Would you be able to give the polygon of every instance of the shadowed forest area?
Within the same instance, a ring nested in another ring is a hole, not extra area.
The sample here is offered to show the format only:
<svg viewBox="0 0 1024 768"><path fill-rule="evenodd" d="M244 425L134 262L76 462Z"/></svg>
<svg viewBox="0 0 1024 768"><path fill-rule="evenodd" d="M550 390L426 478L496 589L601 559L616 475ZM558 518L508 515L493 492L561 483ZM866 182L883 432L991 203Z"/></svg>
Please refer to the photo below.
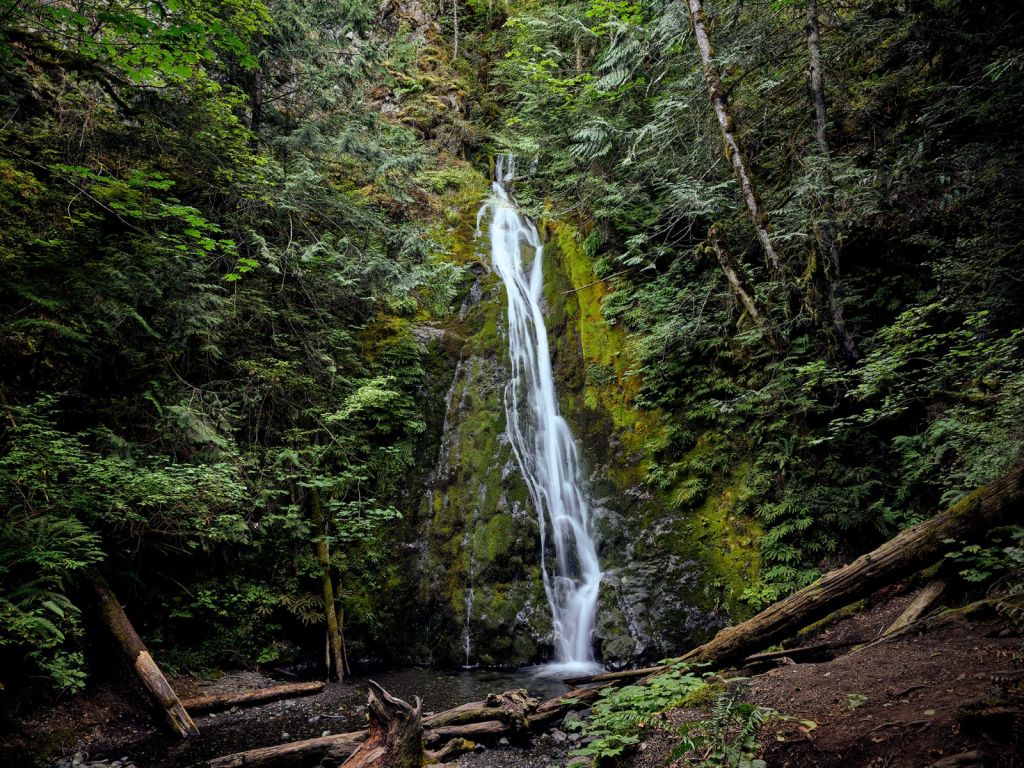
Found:
<svg viewBox="0 0 1024 768"><path fill-rule="evenodd" d="M441 761L467 767L1020 766L1024 746L1024 11L1002 0L0 0L0 761L7 765L99 768L284 765L407 768Z"/></svg>

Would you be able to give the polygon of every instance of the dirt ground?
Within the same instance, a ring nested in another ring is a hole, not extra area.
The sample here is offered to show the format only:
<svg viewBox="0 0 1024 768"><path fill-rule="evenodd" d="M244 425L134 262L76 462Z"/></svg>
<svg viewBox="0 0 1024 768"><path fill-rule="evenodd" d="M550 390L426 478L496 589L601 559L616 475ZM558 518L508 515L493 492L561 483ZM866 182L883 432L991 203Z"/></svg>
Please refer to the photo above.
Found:
<svg viewBox="0 0 1024 768"><path fill-rule="evenodd" d="M780 667L730 685L740 699L776 711L781 717L769 719L760 732L761 756L771 768L921 768L958 755L957 761L939 764L1015 768L1024 765L1024 653L1021 641L1004 620L991 615L974 619L957 619L926 632L915 632L820 663L780 663ZM652 768L668 765L677 768L692 764L691 757L669 761L677 726L708 717L708 710L678 710L670 714L664 730L651 735L628 764L629 768ZM887 600L808 639L810 643L874 637L897 616L909 597Z"/></svg>

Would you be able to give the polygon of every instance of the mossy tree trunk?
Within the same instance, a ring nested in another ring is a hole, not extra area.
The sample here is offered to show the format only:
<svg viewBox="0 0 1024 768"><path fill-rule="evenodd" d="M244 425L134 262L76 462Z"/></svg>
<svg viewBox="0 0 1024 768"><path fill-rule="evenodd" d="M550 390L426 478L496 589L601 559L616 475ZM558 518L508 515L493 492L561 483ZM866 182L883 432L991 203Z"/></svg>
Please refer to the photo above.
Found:
<svg viewBox="0 0 1024 768"><path fill-rule="evenodd" d="M344 679L346 665L344 659L343 643L335 596L330 558L329 535L329 525L323 514L319 492L314 486L308 490L307 497L315 535L315 548L317 559L321 569L321 585L327 625L327 675L330 680L339 681Z"/></svg>
<svg viewBox="0 0 1024 768"><path fill-rule="evenodd" d="M821 62L820 31L816 0L808 0L807 11L807 40L809 55L809 84L815 115L816 140L825 165L825 185L821 193L822 221L815 227L818 253L812 254L815 281L818 285L831 316L831 320L843 357L851 362L859 357L855 342L846 324L841 301L840 262L839 245L833 186L830 169L831 156L827 136L827 119L824 80Z"/></svg>
<svg viewBox="0 0 1024 768"><path fill-rule="evenodd" d="M740 186L742 199L746 207L769 266L778 279L784 279L783 263L775 249L768 232L768 217L762 205L742 152L728 98L722 83L710 38L702 0L687 0L692 26L701 58L709 96L719 125L724 144L726 157L730 162Z"/></svg>
<svg viewBox="0 0 1024 768"><path fill-rule="evenodd" d="M199 730L179 699L128 618L104 577L98 571L90 571L87 576L95 596L100 616L121 650L131 663L136 674L152 700L161 711L165 724L171 732L183 738L199 735Z"/></svg>
<svg viewBox="0 0 1024 768"><path fill-rule="evenodd" d="M724 274L734 293L755 325L762 330L773 344L777 341L775 336L766 325L765 321L756 304L752 289L729 251L724 235L716 223L709 229L708 236L709 241Z"/></svg>

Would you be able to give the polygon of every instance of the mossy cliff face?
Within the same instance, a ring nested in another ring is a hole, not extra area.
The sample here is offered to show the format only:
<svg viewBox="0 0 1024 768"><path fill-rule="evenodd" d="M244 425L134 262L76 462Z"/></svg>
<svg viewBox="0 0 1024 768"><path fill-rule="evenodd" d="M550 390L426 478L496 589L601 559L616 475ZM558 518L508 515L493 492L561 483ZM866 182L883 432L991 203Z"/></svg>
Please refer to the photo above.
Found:
<svg viewBox="0 0 1024 768"><path fill-rule="evenodd" d="M558 388L563 409L586 459L604 577L598 610L597 632L602 660L612 665L659 658L695 645L729 621L748 613L739 596L756 582L759 566L756 543L757 530L733 510L743 491L746 467L739 467L715 477L685 477L668 489L647 483L654 456L666 446L662 413L637 409L634 404L640 381L625 332L603 321L601 303L608 290L606 282L598 279L577 231L562 222L545 224L545 292ZM695 452L713 447L708 439L701 439ZM683 495L696 482L697 490Z"/></svg>
<svg viewBox="0 0 1024 768"><path fill-rule="evenodd" d="M598 607L597 636L600 658L612 665L655 659L691 646L745 610L738 597L757 575L756 530L734 512L747 469L740 467L717 478L698 477L698 490L683 494L693 483L655 489L645 482L655 454L665 446L661 414L633 407L640 381L629 352L629 336L603 320L600 303L609 288L594 275L592 263L573 228L561 223L543 223L546 318L562 409L582 450L605 577ZM466 636L471 664L522 664L543 659L550 653L551 623L539 572L539 526L505 432L504 390L508 377L505 288L490 270L486 232L474 239L477 198L462 205L462 223L452 229L450 258L470 268L473 275L458 314L443 331L447 342L439 347L432 391L445 391L444 401L433 400L439 433L431 448L436 452L412 526L418 545L415 568L422 628L420 657L444 665L467 663ZM693 452L714 449L709 435Z"/></svg>

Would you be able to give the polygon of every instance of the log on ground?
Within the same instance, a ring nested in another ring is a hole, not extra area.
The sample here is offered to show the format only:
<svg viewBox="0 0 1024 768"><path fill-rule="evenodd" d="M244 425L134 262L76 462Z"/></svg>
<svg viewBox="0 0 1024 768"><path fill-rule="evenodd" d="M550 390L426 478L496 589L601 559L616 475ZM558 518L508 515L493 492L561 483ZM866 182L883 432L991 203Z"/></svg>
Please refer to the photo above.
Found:
<svg viewBox="0 0 1024 768"><path fill-rule="evenodd" d="M328 753L343 754L346 759L368 736L367 730L327 736L254 749L215 758L208 762L209 768L241 768L245 766L262 766L301 762L309 764L316 761Z"/></svg>
<svg viewBox="0 0 1024 768"><path fill-rule="evenodd" d="M740 662L748 655L793 636L802 628L829 615L833 611L869 595L881 587L905 578L940 559L948 547L948 540L974 541L982 539L989 530L1015 518L1024 499L1024 462L1019 462L999 479L971 493L948 509L902 532L889 541L845 566L833 571L746 621L720 631L708 642L677 658L675 662L709 662L717 668ZM667 665L573 679L569 683L616 682L639 678L647 679L666 670Z"/></svg>
<svg viewBox="0 0 1024 768"><path fill-rule="evenodd" d="M364 731L322 737L251 750L215 758L208 763L209 768L239 768L243 766L261 766L274 765L300 760L309 763L328 755L332 767L340 764L339 756L347 757L367 736L368 732ZM461 739L473 741L492 741L519 733L510 723L494 719L496 709L483 706L487 702L475 702L438 713L426 719L433 723L450 722L453 713L459 712L455 719L462 719L467 708L476 707L482 716L487 715L490 719L478 722L439 726L425 730L424 741L432 746L444 744L446 740ZM563 717L570 711L588 706L608 685L577 690L542 702L526 716L530 732L543 730ZM503 697L516 692L506 692L497 696ZM439 730L441 737L435 735Z"/></svg>
<svg viewBox="0 0 1024 768"><path fill-rule="evenodd" d="M236 706L250 706L286 698L316 694L324 689L325 683L321 681L286 684L255 690L200 696L183 699L181 703L191 714L196 714L227 709Z"/></svg>
<svg viewBox="0 0 1024 768"><path fill-rule="evenodd" d="M792 636L799 629L860 598L868 595L881 587L906 577L939 559L948 548L948 539L975 541L1016 514L1024 497L1024 463L1018 463L1013 469L994 482L970 494L953 506L931 518L902 532L888 542L768 608L751 619L736 626L722 630L709 642L680 657L682 661L705 661L720 665L737 661L748 654Z"/></svg>
<svg viewBox="0 0 1024 768"><path fill-rule="evenodd" d="M132 665L133 669L155 705L159 708L166 726L171 732L182 738L198 735L199 730L138 634L103 576L98 571L91 571L86 575L92 587L101 619L120 648Z"/></svg>

